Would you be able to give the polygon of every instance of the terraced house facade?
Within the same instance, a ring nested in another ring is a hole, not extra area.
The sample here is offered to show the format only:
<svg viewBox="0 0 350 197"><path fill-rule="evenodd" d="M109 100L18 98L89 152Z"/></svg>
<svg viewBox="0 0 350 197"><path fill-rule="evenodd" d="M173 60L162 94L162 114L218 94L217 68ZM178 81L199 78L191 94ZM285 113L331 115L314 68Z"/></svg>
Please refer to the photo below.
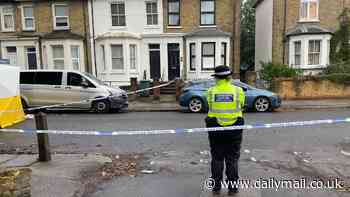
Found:
<svg viewBox="0 0 350 197"><path fill-rule="evenodd" d="M239 74L240 0L1 0L0 5L0 58L9 59L12 65L19 66L23 69L71 69L90 72L105 81L113 85L129 85L130 78L145 79L168 81L176 78L193 79L208 78L213 72L215 66L226 64L232 66L236 74Z"/></svg>
<svg viewBox="0 0 350 197"><path fill-rule="evenodd" d="M260 61L266 62L271 61L287 64L292 67L303 69L305 74L312 74L317 73L329 65L330 42L332 35L337 29L339 25L339 17L345 8L350 8L350 1L348 0L258 0L256 6L256 53L255 57L256 65L256 71L261 69Z"/></svg>
<svg viewBox="0 0 350 197"><path fill-rule="evenodd" d="M89 14L93 35L95 62L94 69L99 78L112 84L127 85L131 77L151 79L159 79L163 81L168 81L179 77L187 79L208 78L213 72L214 67L223 64L234 66L235 73L239 73L239 40L240 0L92 0Z"/></svg>
<svg viewBox="0 0 350 197"><path fill-rule="evenodd" d="M62 0L58 1L52 0L37 0L33 1L25 0L2 0L0 3L0 38L1 58L9 59L11 64L21 67L23 69L68 69L84 71L90 71L91 65L90 50L87 50L89 42L86 42L89 31L87 1L83 0Z"/></svg>

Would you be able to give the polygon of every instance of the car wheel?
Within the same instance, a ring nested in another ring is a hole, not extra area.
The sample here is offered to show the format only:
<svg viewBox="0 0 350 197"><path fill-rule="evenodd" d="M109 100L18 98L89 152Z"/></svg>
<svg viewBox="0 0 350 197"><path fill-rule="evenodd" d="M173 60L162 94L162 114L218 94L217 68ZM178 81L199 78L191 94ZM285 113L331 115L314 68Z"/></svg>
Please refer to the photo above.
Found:
<svg viewBox="0 0 350 197"><path fill-rule="evenodd" d="M190 101L188 106L190 111L194 113L197 113L202 111L203 109L203 101L199 98L192 98Z"/></svg>
<svg viewBox="0 0 350 197"><path fill-rule="evenodd" d="M100 101L95 101L93 106L93 110L98 113L106 113L110 111L110 105L108 101L102 100L98 100Z"/></svg>
<svg viewBox="0 0 350 197"><path fill-rule="evenodd" d="M254 105L254 109L258 112L265 112L269 110L270 108L270 102L268 98L264 97L259 97L255 100Z"/></svg>

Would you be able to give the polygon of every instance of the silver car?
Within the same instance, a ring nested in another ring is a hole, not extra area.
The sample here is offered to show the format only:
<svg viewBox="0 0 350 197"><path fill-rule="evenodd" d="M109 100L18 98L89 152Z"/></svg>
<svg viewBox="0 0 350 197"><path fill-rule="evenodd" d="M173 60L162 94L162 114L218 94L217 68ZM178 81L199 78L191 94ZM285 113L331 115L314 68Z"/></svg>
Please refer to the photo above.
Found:
<svg viewBox="0 0 350 197"><path fill-rule="evenodd" d="M62 108L66 109L93 110L97 112L108 112L112 110L125 110L128 106L128 97L125 91L117 87L110 87L89 73L82 73L77 71L57 70L28 70L20 72L20 86L22 103L25 108L59 104L74 103L69 105L56 107L52 109ZM80 101L97 98L95 99L97 100L85 102L75 103Z"/></svg>

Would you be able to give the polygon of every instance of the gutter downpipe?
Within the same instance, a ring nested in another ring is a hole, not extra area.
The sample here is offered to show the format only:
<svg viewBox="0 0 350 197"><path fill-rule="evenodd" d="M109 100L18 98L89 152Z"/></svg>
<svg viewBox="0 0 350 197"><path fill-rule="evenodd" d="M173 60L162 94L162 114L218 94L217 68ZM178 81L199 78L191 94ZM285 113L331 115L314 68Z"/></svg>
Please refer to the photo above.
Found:
<svg viewBox="0 0 350 197"><path fill-rule="evenodd" d="M288 5L287 7L288 3L287 5L288 0L284 0L284 5L285 3L284 10L284 20L283 35L283 64L287 63L286 62L286 53L285 55L286 49L286 43L287 41L285 36L286 34L287 16L287 12L288 8L287 10Z"/></svg>
<svg viewBox="0 0 350 197"><path fill-rule="evenodd" d="M85 58L86 56L85 61L86 65L85 66L86 71L89 72L90 70L89 66L88 49L88 36L86 20L87 20L86 17L86 9L88 9L87 2L88 1L83 1L83 8L84 12L83 10L84 24L84 28L85 38L84 38L86 46L85 47Z"/></svg>
<svg viewBox="0 0 350 197"><path fill-rule="evenodd" d="M95 76L98 77L97 75L98 71L97 73L96 55L96 49L95 44L96 46L95 35L95 28L94 11L93 0L90 0L91 12L91 19L92 37L93 41L92 39L93 57L94 64L95 70L94 68L95 72ZM91 39L90 37L90 41L91 43Z"/></svg>

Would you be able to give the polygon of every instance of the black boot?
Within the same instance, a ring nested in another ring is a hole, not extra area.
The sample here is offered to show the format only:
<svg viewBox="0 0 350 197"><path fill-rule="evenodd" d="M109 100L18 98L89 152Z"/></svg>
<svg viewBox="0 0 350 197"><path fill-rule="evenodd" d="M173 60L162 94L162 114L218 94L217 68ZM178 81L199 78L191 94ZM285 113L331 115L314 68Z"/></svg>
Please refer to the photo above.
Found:
<svg viewBox="0 0 350 197"><path fill-rule="evenodd" d="M235 196L239 191L237 187L237 185L232 185L232 183L237 183L237 181L229 181L227 182L228 184L228 196Z"/></svg>
<svg viewBox="0 0 350 197"><path fill-rule="evenodd" d="M212 190L213 195L216 196L220 195L221 189L221 181L219 180L215 180L215 185L213 189Z"/></svg>

